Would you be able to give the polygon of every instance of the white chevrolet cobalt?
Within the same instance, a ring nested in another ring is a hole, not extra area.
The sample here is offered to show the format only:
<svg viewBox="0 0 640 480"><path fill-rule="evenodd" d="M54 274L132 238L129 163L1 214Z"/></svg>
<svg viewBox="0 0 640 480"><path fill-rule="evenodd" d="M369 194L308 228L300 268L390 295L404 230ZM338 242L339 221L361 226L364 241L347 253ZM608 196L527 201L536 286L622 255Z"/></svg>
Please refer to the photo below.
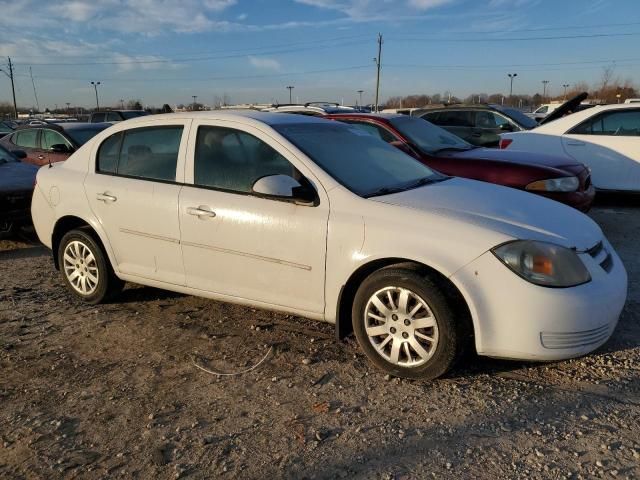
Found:
<svg viewBox="0 0 640 480"><path fill-rule="evenodd" d="M203 112L141 117L114 125L93 138L63 163L39 170L32 206L33 220L40 240L53 250L54 261L70 291L88 303L98 303L119 291L125 281L257 307L281 311L334 323L340 336L353 330L369 360L393 375L415 378L434 378L446 372L465 347L473 345L480 355L516 359L551 360L580 356L602 345L611 336L626 299L628 277L620 259L597 225L586 216L559 203L524 192L475 181L447 177L433 171L391 145L347 125L310 117L256 112L237 113Z"/></svg>

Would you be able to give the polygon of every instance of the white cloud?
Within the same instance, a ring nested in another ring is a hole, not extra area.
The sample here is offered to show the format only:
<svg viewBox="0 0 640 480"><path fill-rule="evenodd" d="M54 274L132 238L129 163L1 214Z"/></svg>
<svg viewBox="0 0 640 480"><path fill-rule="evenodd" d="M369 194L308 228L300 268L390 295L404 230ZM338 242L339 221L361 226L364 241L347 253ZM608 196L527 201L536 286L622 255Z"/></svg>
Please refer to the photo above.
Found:
<svg viewBox="0 0 640 480"><path fill-rule="evenodd" d="M281 69L281 64L276 60L271 58L250 56L248 58L250 64L256 68L262 69L277 70Z"/></svg>
<svg viewBox="0 0 640 480"><path fill-rule="evenodd" d="M426 10L434 8L448 4L453 2L455 0L408 0L408 5L419 10Z"/></svg>

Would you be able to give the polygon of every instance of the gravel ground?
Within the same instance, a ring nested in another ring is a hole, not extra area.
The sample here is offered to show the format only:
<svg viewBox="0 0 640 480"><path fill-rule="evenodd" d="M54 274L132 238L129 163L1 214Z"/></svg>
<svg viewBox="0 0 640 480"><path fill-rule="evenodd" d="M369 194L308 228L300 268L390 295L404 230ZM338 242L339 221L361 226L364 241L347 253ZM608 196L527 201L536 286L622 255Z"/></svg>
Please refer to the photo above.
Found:
<svg viewBox="0 0 640 480"><path fill-rule="evenodd" d="M629 298L614 336L603 348L581 359L542 364L499 361L472 356L447 377L430 383L392 379L371 367L352 339L336 344L332 325L132 285L113 303L90 308L72 299L64 289L46 249L30 241L0 241L0 478L408 478L640 478L640 303L640 207L609 199L591 212L622 257L630 276ZM261 366L244 375L217 377L196 368L193 362L226 372L249 368L270 352Z"/></svg>

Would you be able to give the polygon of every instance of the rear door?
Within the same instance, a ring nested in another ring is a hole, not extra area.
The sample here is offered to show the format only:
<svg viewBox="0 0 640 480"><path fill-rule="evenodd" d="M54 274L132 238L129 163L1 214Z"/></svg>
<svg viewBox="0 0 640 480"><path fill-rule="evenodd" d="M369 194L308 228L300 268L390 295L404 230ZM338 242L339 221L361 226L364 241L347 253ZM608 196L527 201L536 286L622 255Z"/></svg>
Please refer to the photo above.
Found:
<svg viewBox="0 0 640 480"><path fill-rule="evenodd" d="M180 243L180 230L178 214L178 199L184 177L184 160L190 120L176 120L161 122L155 121L147 126L142 125L115 133L100 143L93 153L95 160L95 171L86 176L85 191L93 212L103 226L113 250L119 270L123 273L176 285L185 285L185 280Z"/></svg>
<svg viewBox="0 0 640 480"><path fill-rule="evenodd" d="M626 108L610 110L595 115L572 129L562 137L563 146L567 154L591 168L592 174L592 181L595 187L599 189L630 191L640 191L640 109L632 109Z"/></svg>

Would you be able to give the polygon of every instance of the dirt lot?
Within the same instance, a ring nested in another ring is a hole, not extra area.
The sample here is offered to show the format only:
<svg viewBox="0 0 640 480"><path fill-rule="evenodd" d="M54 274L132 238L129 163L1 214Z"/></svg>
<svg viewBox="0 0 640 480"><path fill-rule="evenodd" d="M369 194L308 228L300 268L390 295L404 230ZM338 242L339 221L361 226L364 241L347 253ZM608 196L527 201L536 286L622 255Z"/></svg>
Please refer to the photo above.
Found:
<svg viewBox="0 0 640 480"><path fill-rule="evenodd" d="M117 302L92 308L74 301L64 290L46 249L27 241L0 241L0 478L420 478L640 478L640 207L613 201L599 206L592 213L625 261L630 277L630 295L615 335L602 349L584 358L549 364L524 364L471 357L448 377L431 383L390 379L368 364L353 340L337 345L331 325L130 285ZM193 358L218 370L233 371L254 365L273 347L271 354L256 370L240 376L216 377L194 367Z"/></svg>

